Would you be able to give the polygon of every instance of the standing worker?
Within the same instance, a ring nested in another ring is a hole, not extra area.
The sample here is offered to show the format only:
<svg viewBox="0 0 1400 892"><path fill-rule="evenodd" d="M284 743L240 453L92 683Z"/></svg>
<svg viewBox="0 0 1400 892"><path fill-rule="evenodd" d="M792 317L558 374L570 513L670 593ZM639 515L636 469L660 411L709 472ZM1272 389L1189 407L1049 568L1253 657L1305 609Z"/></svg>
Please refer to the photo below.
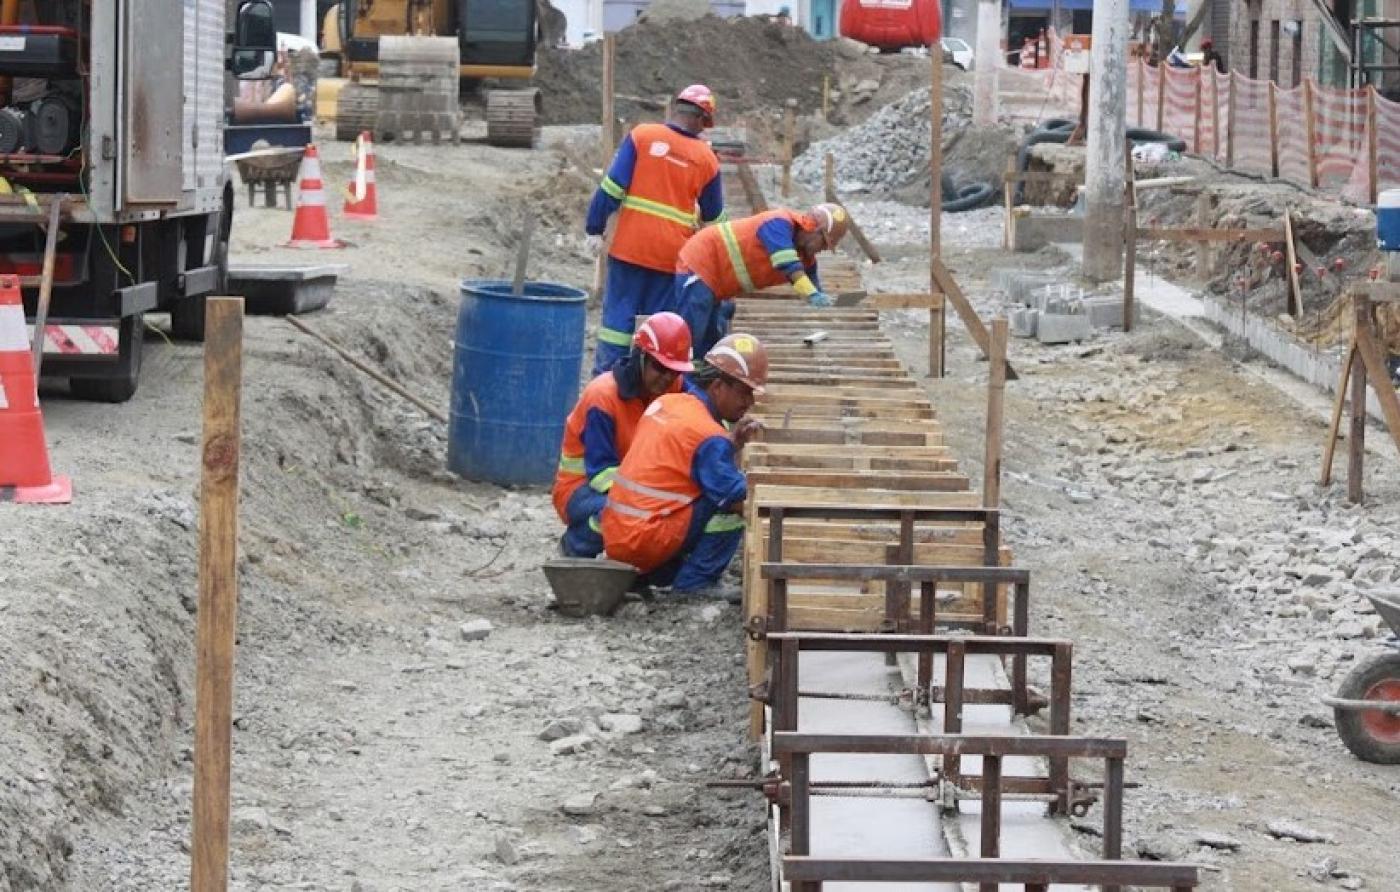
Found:
<svg viewBox="0 0 1400 892"><path fill-rule="evenodd" d="M1212 38L1206 38L1201 43L1201 48L1203 52L1203 58L1202 63L1204 67L1212 68L1221 73L1226 73L1225 64L1223 59L1215 49Z"/></svg>
<svg viewBox="0 0 1400 892"><path fill-rule="evenodd" d="M586 387L567 419L552 497L557 514L568 527L561 540L561 551L565 556L593 558L604 551L599 518L621 462L630 449L639 422L648 405L662 394L679 392L679 374L693 371L690 334L683 320L674 313L664 312L651 316L635 333L632 352L611 370L593 379Z"/></svg>
<svg viewBox="0 0 1400 892"><path fill-rule="evenodd" d="M723 337L728 326L727 315L721 311L721 303L743 293L789 282L812 306L829 307L833 300L819 289L815 254L821 250L833 250L847 231L849 218L845 210L837 204L819 204L804 214L784 209L767 211L705 229L691 237L680 251L674 283L677 293L677 309L689 325L697 353L702 355Z"/></svg>
<svg viewBox="0 0 1400 892"><path fill-rule="evenodd" d="M631 448L619 468L602 517L602 532L608 557L636 566L651 586L671 585L673 593L722 598L737 603L741 597L737 586L722 586L721 577L741 543L747 482L737 463L741 449L762 428L755 419L744 419L758 393L762 395L768 372L767 352L755 336L734 333L713 346L688 380L685 392L658 397L644 413Z"/></svg>
<svg viewBox="0 0 1400 892"><path fill-rule="evenodd" d="M607 261L607 276L593 374L605 373L629 348L634 317L672 308L677 253L700 224L722 220L724 213L719 161L700 133L714 124L715 100L708 87L696 84L685 88L675 99L667 123L637 125L622 142L588 209L586 228L593 251L599 251L609 215L618 214Z"/></svg>

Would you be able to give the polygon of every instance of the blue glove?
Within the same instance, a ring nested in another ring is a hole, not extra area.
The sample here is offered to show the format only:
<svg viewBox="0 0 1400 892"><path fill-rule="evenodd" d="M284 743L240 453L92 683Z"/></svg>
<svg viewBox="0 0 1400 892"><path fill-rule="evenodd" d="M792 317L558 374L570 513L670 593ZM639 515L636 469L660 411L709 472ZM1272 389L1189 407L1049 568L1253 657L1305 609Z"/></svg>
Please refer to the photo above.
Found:
<svg viewBox="0 0 1400 892"><path fill-rule="evenodd" d="M810 306L818 308L828 308L834 306L834 299L829 295L819 290L814 292L809 296L808 302Z"/></svg>

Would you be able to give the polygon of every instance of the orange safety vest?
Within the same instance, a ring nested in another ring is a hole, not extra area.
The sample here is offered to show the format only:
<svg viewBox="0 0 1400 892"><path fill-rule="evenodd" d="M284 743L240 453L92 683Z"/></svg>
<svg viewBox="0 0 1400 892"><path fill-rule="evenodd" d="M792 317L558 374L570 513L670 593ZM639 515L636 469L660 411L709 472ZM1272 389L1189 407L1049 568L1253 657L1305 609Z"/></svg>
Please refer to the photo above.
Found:
<svg viewBox="0 0 1400 892"><path fill-rule="evenodd" d="M622 461L602 515L601 527L607 556L649 573L674 556L684 543L691 520L693 502L703 493L691 474L694 455L701 443L714 436L728 436L724 428L713 418L704 402L690 393L679 393L660 396L648 407L638 425L633 445Z"/></svg>
<svg viewBox="0 0 1400 892"><path fill-rule="evenodd" d="M566 506L579 487L587 483L599 492L608 493L617 471L616 467L604 468L587 479L583 436L589 412L597 407L613 418L616 453L624 457L631 447L638 423L651 399L644 397L627 400L620 395L614 373L610 371L591 380L567 418L561 448L561 455L552 492L553 503L559 518L567 524ZM673 387L673 393L681 388L681 383L678 378Z"/></svg>
<svg viewBox="0 0 1400 892"><path fill-rule="evenodd" d="M606 177L602 184L603 191L621 202L609 255L613 258L650 269L670 273L674 271L678 252L699 225L698 200L705 187L719 173L719 162L710 146L700 139L683 135L662 124L642 124L633 129L630 136L636 156L630 184L625 190Z"/></svg>
<svg viewBox="0 0 1400 892"><path fill-rule="evenodd" d="M677 272L697 274L720 300L731 298L742 292L750 292L776 285L788 284L788 277L776 266L799 261L806 268L816 263L813 255L804 255L794 249L786 249L770 254L758 236L759 228L773 219L789 220L796 229L806 228L805 215L789 210L781 209L763 212L752 216L708 227L692 236L681 250L677 264Z"/></svg>

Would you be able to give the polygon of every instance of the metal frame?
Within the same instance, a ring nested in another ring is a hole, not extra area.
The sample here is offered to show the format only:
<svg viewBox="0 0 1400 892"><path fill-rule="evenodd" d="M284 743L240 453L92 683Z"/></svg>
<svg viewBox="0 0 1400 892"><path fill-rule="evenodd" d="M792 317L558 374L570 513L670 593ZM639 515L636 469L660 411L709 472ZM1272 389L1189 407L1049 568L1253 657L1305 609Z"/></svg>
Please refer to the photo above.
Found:
<svg viewBox="0 0 1400 892"><path fill-rule="evenodd" d="M777 632L767 635L772 676L766 694L772 709L772 733L797 732L799 698L815 694L800 690L800 654L804 651L832 652L911 653L918 655L915 705L928 707L937 702L943 702L943 729L949 736L961 733L963 707L967 704L1009 704L1017 714L1025 715L1033 711L1025 673L1028 656L1048 657L1051 661L1050 735L1067 737L1070 733L1072 665L1072 643L1062 640L991 636L959 636ZM1077 797L1067 758L1053 757L1048 760L1048 776L1011 776L1001 780L1008 792L1032 796L1052 796L1051 812L1065 815L1074 810L1086 810L1091 799ZM965 657L979 654L1013 658L1012 689L972 689L965 687ZM980 779L962 776L959 756L944 757L940 777L957 788L976 792L982 786ZM946 655L946 684L941 688L932 684L934 654Z"/></svg>
<svg viewBox="0 0 1400 892"><path fill-rule="evenodd" d="M1050 883L1082 882L1081 876L1113 892L1126 885L1167 887L1187 891L1199 883L1197 868L1192 865L1130 862L1122 859L1122 810L1127 743L1125 739L1051 736L939 735L903 734L868 735L779 732L773 735L773 752L790 765L789 851L784 860L785 872L791 864L790 892L820 892L823 882L852 879L867 882L919 881L977 882L982 892L996 892L998 882L1009 882L1042 887ZM980 859L811 859L811 759L812 754L908 755L950 757L973 755L982 757ZM1009 756L1102 760L1104 764L1103 862L999 861L1003 789L1002 761Z"/></svg>

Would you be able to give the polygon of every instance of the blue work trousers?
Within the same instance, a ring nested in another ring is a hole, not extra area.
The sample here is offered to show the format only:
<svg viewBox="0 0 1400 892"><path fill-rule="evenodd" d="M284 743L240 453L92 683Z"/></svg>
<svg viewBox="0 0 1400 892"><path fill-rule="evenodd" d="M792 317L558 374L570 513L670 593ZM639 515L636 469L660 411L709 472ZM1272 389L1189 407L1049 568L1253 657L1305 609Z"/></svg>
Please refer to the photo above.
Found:
<svg viewBox="0 0 1400 892"><path fill-rule="evenodd" d="M691 273L678 273L675 277L675 283L677 310L690 328L693 344L693 354L696 359L702 358L719 340L729 333L736 306L732 300L718 301L710 288L699 276Z"/></svg>
<svg viewBox="0 0 1400 892"><path fill-rule="evenodd" d="M615 363L629 352L636 316L675 310L675 273L658 271L609 257L607 261L607 276L593 370L594 377L610 370Z"/></svg>
<svg viewBox="0 0 1400 892"><path fill-rule="evenodd" d="M585 484L581 486L571 495L565 507L568 526L561 539L563 553L568 557L595 558L604 551L604 544L600 530L600 515L608 496Z"/></svg>
<svg viewBox="0 0 1400 892"><path fill-rule="evenodd" d="M683 594L700 590L717 583L737 551L743 536L743 520L733 513L722 513L709 499L701 498L692 503L692 516L686 538L676 555L669 561L648 574L645 581L654 586L670 585L674 592Z"/></svg>

